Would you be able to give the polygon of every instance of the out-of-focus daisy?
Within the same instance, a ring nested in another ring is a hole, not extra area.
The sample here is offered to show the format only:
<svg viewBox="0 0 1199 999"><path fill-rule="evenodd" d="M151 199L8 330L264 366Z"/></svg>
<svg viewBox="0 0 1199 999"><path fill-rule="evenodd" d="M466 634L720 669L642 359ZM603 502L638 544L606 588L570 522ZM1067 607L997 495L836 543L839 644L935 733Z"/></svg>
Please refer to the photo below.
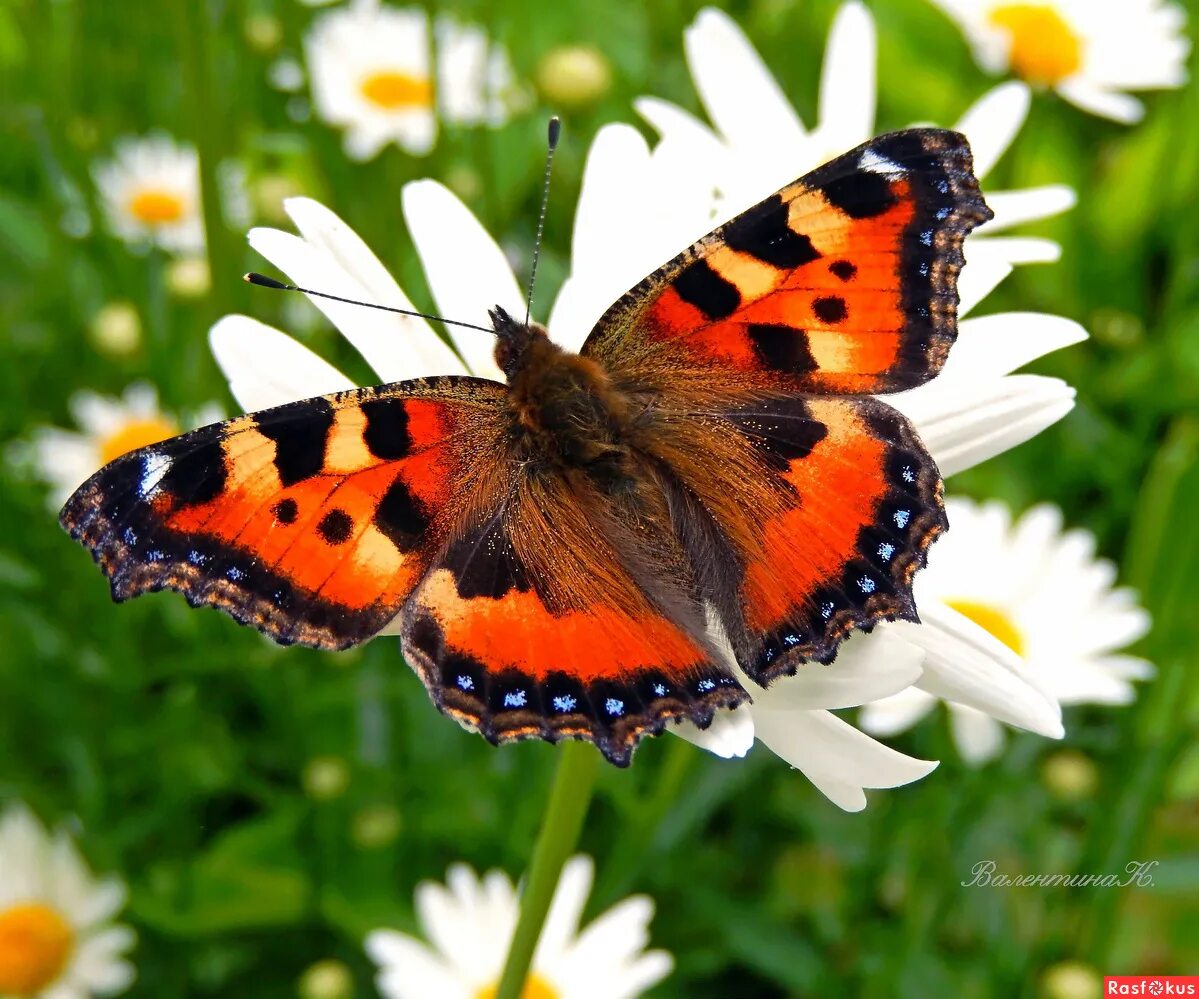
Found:
<svg viewBox="0 0 1199 999"><path fill-rule="evenodd" d="M432 43L437 59L436 83L430 67L430 35L427 15L418 7L398 9L382 5L376 0L356 0L348 6L326 13L314 22L305 44L315 106L320 118L345 130L346 153L356 160L370 159L391 141L415 156L429 153L436 140L438 114L448 122L467 125L503 123L516 96L510 65L503 50L491 44L482 29L440 17L435 24Z"/></svg>
<svg viewBox="0 0 1199 999"><path fill-rule="evenodd" d="M166 283L171 292L181 298L200 298L206 295L211 288L211 275L207 258L202 255L186 255L173 260L166 269Z"/></svg>
<svg viewBox="0 0 1199 999"><path fill-rule="evenodd" d="M180 143L163 134L153 134L141 139L126 138L117 144L113 158L95 166L93 175L109 226L117 236L136 246L155 245L171 253L200 254L206 246L202 214L198 155L193 147ZM244 171L240 164L230 161L218 165L217 174L222 216L229 224L242 226L250 219Z"/></svg>
<svg viewBox="0 0 1199 999"><path fill-rule="evenodd" d="M1052 88L1067 100L1086 111L1124 123L1138 122L1144 113L1144 105L1125 91L1177 88L1187 80L1185 61L1191 45L1183 33L1185 15L1181 6L1161 0L1033 0L1027 3L1004 0L931 0L959 24L982 67L995 75L1010 71L1035 86Z"/></svg>
<svg viewBox="0 0 1199 999"><path fill-rule="evenodd" d="M935 764L894 753L828 713L919 681L1014 723L1051 736L1061 734L1058 707L1004 665L983 661L941 667L944 677L924 678L917 653L901 640L860 637L851 640L835 668L816 667L789 692L790 679L754 696L763 702L763 742L805 772L836 803L851 810L865 806L864 787L892 787L923 777ZM525 299L503 250L451 191L432 180L408 184L401 195L404 213L438 309L449 318L486 325L488 309L498 304L518 315ZM252 229L249 242L298 284L346 297L409 310L414 306L366 245L330 210L310 199L294 198L284 203L301 236L270 229ZM492 355L493 339L477 332L449 327L456 354L423 319L378 312L316 297L312 303L333 321L385 382L442 373L470 373L503 381ZM227 316L215 325L210 336L214 353L239 403L249 411L352 387L351 380L286 334L245 316ZM602 131L587 163L574 245L596 250L614 218L600 209L626 213L664 193L672 179L658 174L641 139L641 156L621 157L632 128L612 125ZM693 739L723 756L743 755L754 741L756 711L722 716L709 733L690 732ZM943 414L947 425L964 424L951 444L970 450L979 440L992 447L996 431L989 420L969 421L970 399L963 395ZM555 306L549 327L553 339L576 351L590 327L582 311ZM878 676L865 682L859 660L872 648L879 652ZM662 239L658 215L649 214L641 231L647 240ZM586 270L571 280L582 300L593 298ZM618 187L629 191L633 205L621 205L608 197ZM793 728L806 738L795 739L780 706L797 712ZM607 281L608 271L597 267L594 280Z"/></svg>
<svg viewBox="0 0 1199 999"><path fill-rule="evenodd" d="M1109 562L1095 557L1095 539L1083 529L1063 531L1061 511L1049 505L1036 506L1013 524L1007 508L998 502L980 504L956 497L947 503L951 530L933 546L927 569L916 576L915 592L921 616L972 622L982 634L978 642L988 654L1010 658L1018 670L1038 679L1061 704L1092 703L1115 705L1130 703L1136 695L1131 681L1153 676L1149 662L1117 651L1146 634L1150 620L1129 588L1115 588L1116 568ZM965 760L978 763L992 758L1002 748L1002 728L994 718L948 699L954 737ZM937 700L925 691L910 689L863 708L860 719L866 730L886 736L907 728L933 707ZM899 623L890 627L906 636L922 627Z"/></svg>
<svg viewBox="0 0 1199 999"><path fill-rule="evenodd" d="M104 396L88 390L80 391L71 399L70 408L79 431L71 431L55 427L35 427L28 442L18 448L13 456L18 463L30 465L39 477L51 486L50 502L56 510L82 482L105 464L136 448L162 441L181 432L180 420L160 408L155 388L145 383L134 383L118 398ZM201 408L188 423L195 426L218 421L223 416L217 407L210 405Z"/></svg>
<svg viewBox="0 0 1199 999"><path fill-rule="evenodd" d="M460 863L449 868L446 885L425 881L416 890L417 915L428 942L393 930L374 930L366 939L366 951L380 967L376 986L387 999L494 999L519 910L518 895L507 875L493 869L480 879L470 867ZM646 896L629 896L582 929L579 922L594 879L592 860L578 855L565 864L530 969L523 994L526 999L591 999L596 996L632 999L668 975L673 965L672 957L662 950L646 951L654 903Z"/></svg>
<svg viewBox="0 0 1199 999"><path fill-rule="evenodd" d="M551 50L540 61L536 76L538 86L543 96L551 107L564 108L580 108L596 102L608 92L612 79L611 67L601 51L590 45L565 45Z"/></svg>
<svg viewBox="0 0 1199 999"><path fill-rule="evenodd" d="M204 249L204 232L201 214L198 157L194 149L159 134L140 139L126 139L117 144L114 157L94 168L94 178L111 230L129 243L153 244L172 252L198 252Z"/></svg>
<svg viewBox="0 0 1199 999"><path fill-rule="evenodd" d="M113 301L101 306L92 317L88 325L89 340L101 352L114 357L126 357L135 354L142 346L142 328L140 316L133 303L126 301Z"/></svg>
<svg viewBox="0 0 1199 999"><path fill-rule="evenodd" d="M134 931L112 921L125 902L126 887L116 878L95 879L64 830L51 835L23 805L16 804L0 815L0 996L52 999L83 999L95 995L113 995L125 990L134 981L135 971L124 955L135 945Z"/></svg>

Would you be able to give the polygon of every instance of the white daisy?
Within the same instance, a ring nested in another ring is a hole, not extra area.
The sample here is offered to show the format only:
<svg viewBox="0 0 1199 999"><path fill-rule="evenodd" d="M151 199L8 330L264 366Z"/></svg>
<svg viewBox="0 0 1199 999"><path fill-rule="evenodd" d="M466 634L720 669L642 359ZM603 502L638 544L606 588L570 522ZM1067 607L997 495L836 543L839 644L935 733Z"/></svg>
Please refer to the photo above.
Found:
<svg viewBox="0 0 1199 999"><path fill-rule="evenodd" d="M1011 72L1037 87L1048 87L1083 110L1124 123L1138 122L1144 114L1144 104L1124 91L1178 88L1187 81L1185 62L1191 46L1184 34L1185 14L1181 5L1157 0L931 0L960 25L982 69L995 74Z"/></svg>
<svg viewBox="0 0 1199 999"><path fill-rule="evenodd" d="M137 244L153 244L171 252L198 252L204 249L205 241L201 211L198 156L194 148L175 142L165 135L157 134L141 139L126 139L118 142L113 159L95 166L93 175L111 230L124 241Z"/></svg>
<svg viewBox="0 0 1199 999"><path fill-rule="evenodd" d="M434 39L437 62L438 110L445 121L457 124L499 126L507 120L511 111L524 106L526 99L523 90L516 85L506 52L489 38L479 26L458 23L448 16L441 16L434 23Z"/></svg>
<svg viewBox="0 0 1199 999"><path fill-rule="evenodd" d="M92 875L68 835L62 829L51 835L23 805L15 804L0 815L0 997L53 999L83 999L95 995L112 995L125 991L135 978L134 967L123 957L135 944L134 931L112 921L126 901L126 886L116 877L97 879Z"/></svg>
<svg viewBox="0 0 1199 999"><path fill-rule="evenodd" d="M1129 704L1136 695L1131 681L1153 676L1152 664L1117 651L1146 634L1150 620L1130 589L1114 587L1116 569L1110 562L1095 557L1095 538L1082 529L1063 531L1061 511L1050 505L1034 507L1013 524L1007 508L998 502L979 504L955 497L946 504L952 529L932 549L928 567L916 577L915 593L922 616L973 623L983 634L978 643L985 653L1009 658L1017 670L1038 681L1061 703ZM947 697L955 739L964 758L977 764L993 757L1002 746L1002 729L997 720ZM906 729L936 705L934 696L913 688L863 708L859 720L868 731L888 735ZM890 627L906 637L926 629L900 623Z"/></svg>
<svg viewBox="0 0 1199 999"><path fill-rule="evenodd" d="M418 7L399 9L381 5L377 0L355 0L348 6L326 13L314 22L305 43L316 111L326 122L345 129L345 149L352 159L369 160L391 141L413 155L427 154L436 142L437 112L448 122L469 125L503 123L515 97L511 70L504 50L492 45L483 30L441 18L435 23L433 43L437 60L436 88L430 66L430 35L427 15Z"/></svg>
<svg viewBox="0 0 1199 999"><path fill-rule="evenodd" d="M51 486L50 501L55 511L81 483L105 464L136 448L158 442L179 434L182 429L178 419L160 409L156 391L151 385L138 382L127 387L122 397L112 398L87 390L76 393L71 399L70 408L79 432L46 426L34 428L29 440L18 445L11 456L17 463L30 466L37 475ZM210 405L201 408L189 423L194 426L219 421L223 416L217 407Z"/></svg>
<svg viewBox="0 0 1199 999"><path fill-rule="evenodd" d="M494 999L519 911L518 895L507 875L493 869L480 879L468 865L458 863L448 870L446 885L425 881L416 889L416 909L421 928L430 942L392 930L375 930L366 939L367 953L381 967L376 980L379 991L388 999ZM668 975L674 963L670 955L662 950L646 951L654 903L646 896L628 897L581 929L580 919L593 882L593 864L589 857L576 856L565 864L522 993L524 999L633 999Z"/></svg>

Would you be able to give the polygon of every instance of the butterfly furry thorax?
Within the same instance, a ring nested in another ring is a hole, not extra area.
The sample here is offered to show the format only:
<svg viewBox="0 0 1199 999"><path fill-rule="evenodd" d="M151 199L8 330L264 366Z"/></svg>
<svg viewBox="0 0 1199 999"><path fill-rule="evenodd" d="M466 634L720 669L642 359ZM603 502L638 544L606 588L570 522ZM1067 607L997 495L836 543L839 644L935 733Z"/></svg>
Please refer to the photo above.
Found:
<svg viewBox="0 0 1199 999"><path fill-rule="evenodd" d="M594 360L564 350L550 339L546 330L538 324L521 324L497 307L492 313L497 335L496 360L508 378L510 429L513 453L533 470L563 472L569 469L594 476L615 488L632 477L630 446L634 422L647 410L648 400L639 401L613 384L604 369Z"/></svg>
<svg viewBox="0 0 1199 999"><path fill-rule="evenodd" d="M118 600L156 589L178 589L194 605L215 606L282 642L343 649L384 632L400 634L403 652L441 710L493 740L588 738L615 764L627 764L638 739L682 718L706 727L716 711L743 703L753 687L833 659L846 634L897 618L916 620L911 581L945 522L938 469L905 417L876 397L920 385L938 373L956 336L957 283L965 235L991 215L977 188L965 139L954 132L918 128L879 137L821 167L720 227L647 277L607 309L578 354L563 351L541 327L493 310L497 359L508 383L452 375L347 391L236 418L124 456L91 477L66 504L60 520L100 563Z"/></svg>

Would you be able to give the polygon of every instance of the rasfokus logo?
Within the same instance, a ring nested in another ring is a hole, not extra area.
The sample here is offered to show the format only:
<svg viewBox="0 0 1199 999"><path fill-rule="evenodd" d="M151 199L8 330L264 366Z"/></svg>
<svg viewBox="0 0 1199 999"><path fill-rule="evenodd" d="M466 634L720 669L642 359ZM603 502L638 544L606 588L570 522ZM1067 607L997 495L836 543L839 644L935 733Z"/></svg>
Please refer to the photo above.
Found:
<svg viewBox="0 0 1199 999"><path fill-rule="evenodd" d="M1145 996L1158 997L1199 995L1199 976L1105 976L1104 996Z"/></svg>

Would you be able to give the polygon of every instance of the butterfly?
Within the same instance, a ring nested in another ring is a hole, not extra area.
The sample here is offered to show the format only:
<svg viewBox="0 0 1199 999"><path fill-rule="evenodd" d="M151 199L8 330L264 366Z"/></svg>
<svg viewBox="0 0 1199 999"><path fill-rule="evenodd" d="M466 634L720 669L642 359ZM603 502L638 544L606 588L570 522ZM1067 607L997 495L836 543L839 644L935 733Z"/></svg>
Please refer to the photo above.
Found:
<svg viewBox="0 0 1199 999"><path fill-rule="evenodd" d="M167 587L194 604L216 607L283 643L343 650L383 632L400 634L403 652L439 709L495 744L529 737L590 739L611 763L626 766L639 739L683 718L701 726L807 662L830 663L847 634L888 619L918 620L910 587L932 541L946 528L939 472L909 421L875 396L909 389L937 375L955 338L963 239L992 215L979 191L966 138L953 131L916 128L881 136L829 162L718 228L647 277L608 308L577 355L554 345L544 328L493 309L496 360L508 383L464 376L431 377L345 391L238 417L127 454L98 471L66 502L60 523L95 556L117 601Z"/></svg>

